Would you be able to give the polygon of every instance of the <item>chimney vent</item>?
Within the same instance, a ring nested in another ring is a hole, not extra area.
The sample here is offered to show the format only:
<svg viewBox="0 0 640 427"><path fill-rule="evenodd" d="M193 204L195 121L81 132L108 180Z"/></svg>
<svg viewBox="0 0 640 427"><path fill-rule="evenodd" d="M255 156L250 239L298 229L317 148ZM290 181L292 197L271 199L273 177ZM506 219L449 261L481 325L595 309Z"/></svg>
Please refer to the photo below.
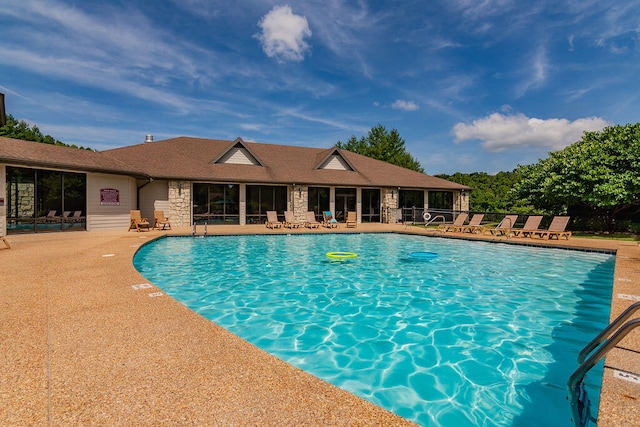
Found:
<svg viewBox="0 0 640 427"><path fill-rule="evenodd" d="M148 143L153 142L153 135L147 134L146 136L145 143Z"/></svg>

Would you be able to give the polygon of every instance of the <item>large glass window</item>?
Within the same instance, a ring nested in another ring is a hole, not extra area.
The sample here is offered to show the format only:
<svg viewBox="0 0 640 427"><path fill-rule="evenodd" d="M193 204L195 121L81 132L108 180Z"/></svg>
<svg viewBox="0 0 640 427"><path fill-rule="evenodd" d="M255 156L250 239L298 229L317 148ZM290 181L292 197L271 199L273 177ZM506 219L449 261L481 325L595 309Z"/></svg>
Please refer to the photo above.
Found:
<svg viewBox="0 0 640 427"><path fill-rule="evenodd" d="M424 190L399 190L399 207L401 208L403 221L414 222L419 211L421 213L424 207Z"/></svg>
<svg viewBox="0 0 640 427"><path fill-rule="evenodd" d="M34 232L70 230L86 230L86 175L77 173L11 167L7 167L6 180L7 229L8 233Z"/></svg>
<svg viewBox="0 0 640 427"><path fill-rule="evenodd" d="M214 224L239 224L239 185L235 184L223 184L193 183L193 211L194 223L199 224L205 223Z"/></svg>
<svg viewBox="0 0 640 427"><path fill-rule="evenodd" d="M362 222L381 222L380 214L381 198L381 193L379 189L362 189L362 201L361 210Z"/></svg>
<svg viewBox="0 0 640 427"><path fill-rule="evenodd" d="M356 211L356 188L336 188L335 197L335 218L339 221L345 221L346 219L347 212Z"/></svg>
<svg viewBox="0 0 640 427"><path fill-rule="evenodd" d="M453 192L445 191L429 191L428 195L429 209L452 210L453 208Z"/></svg>
<svg viewBox="0 0 640 427"><path fill-rule="evenodd" d="M330 188L326 187L309 187L308 191L309 195L308 200L308 210L313 211L318 221L322 221L323 217L322 212L330 209Z"/></svg>
<svg viewBox="0 0 640 427"><path fill-rule="evenodd" d="M287 207L287 186L263 186L247 185L247 210L246 215L247 219L247 223L262 223L266 222L266 211L275 211L279 214L279 219L283 220L283 214Z"/></svg>

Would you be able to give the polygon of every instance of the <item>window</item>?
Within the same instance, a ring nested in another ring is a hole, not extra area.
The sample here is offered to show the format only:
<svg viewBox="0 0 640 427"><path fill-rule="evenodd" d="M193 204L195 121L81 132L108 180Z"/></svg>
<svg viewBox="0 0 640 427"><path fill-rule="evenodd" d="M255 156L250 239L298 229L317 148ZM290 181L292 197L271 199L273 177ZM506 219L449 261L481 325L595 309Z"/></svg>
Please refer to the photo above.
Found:
<svg viewBox="0 0 640 427"><path fill-rule="evenodd" d="M430 210L432 209L451 210L453 209L453 192L443 191L429 191L428 195L428 199L429 203L428 205Z"/></svg>
<svg viewBox="0 0 640 427"><path fill-rule="evenodd" d="M193 211L194 223L199 224L205 223L212 224L239 224L239 185L235 184L219 184L193 183Z"/></svg>
<svg viewBox="0 0 640 427"><path fill-rule="evenodd" d="M330 209L330 189L327 187L309 187L308 191L309 195L308 202L308 210L313 211L318 221L322 221L323 217L322 212Z"/></svg>
<svg viewBox="0 0 640 427"><path fill-rule="evenodd" d="M361 214L363 222L381 222L380 214L381 198L379 189L362 189L362 203L361 207L362 211Z"/></svg>
<svg viewBox="0 0 640 427"><path fill-rule="evenodd" d="M25 232L37 232L75 230L86 230L86 174L12 167L7 167L6 176L7 232L11 234Z"/></svg>
<svg viewBox="0 0 640 427"><path fill-rule="evenodd" d="M247 223L262 223L266 222L266 211L276 211L281 217L287 208L287 186L259 186L247 185Z"/></svg>

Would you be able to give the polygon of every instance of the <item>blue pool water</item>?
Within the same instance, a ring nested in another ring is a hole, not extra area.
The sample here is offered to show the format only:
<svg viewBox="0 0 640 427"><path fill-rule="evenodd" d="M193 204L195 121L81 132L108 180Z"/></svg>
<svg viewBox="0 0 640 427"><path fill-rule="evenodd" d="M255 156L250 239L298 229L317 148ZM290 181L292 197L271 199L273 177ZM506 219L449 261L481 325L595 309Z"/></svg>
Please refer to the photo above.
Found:
<svg viewBox="0 0 640 427"><path fill-rule="evenodd" d="M613 255L394 234L324 234L310 235L170 237L143 246L134 257L135 267L150 281L198 313L278 357L325 380L422 425L453 426L572 426L565 381L577 367L576 357L581 348L608 323L614 264ZM600 365L587 375L588 392L593 403L592 413L597 409L602 369ZM324 255L334 250L358 253L356 258L335 261ZM432 253L438 256L410 257L409 253Z"/></svg>

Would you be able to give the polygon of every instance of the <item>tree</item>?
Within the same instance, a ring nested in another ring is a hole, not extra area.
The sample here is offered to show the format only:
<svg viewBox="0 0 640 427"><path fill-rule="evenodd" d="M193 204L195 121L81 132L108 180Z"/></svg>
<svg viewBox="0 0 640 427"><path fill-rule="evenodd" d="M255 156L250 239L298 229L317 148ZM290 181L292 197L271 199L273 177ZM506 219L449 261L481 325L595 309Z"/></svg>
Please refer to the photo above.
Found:
<svg viewBox="0 0 640 427"><path fill-rule="evenodd" d="M65 146L84 149L84 147L78 147L72 144L66 144L54 138L50 135L43 135L42 133L36 125L30 126L26 121L22 120L18 121L10 114L6 116L6 124L7 125L0 127L0 135L9 138L18 139L61 146Z"/></svg>
<svg viewBox="0 0 640 427"><path fill-rule="evenodd" d="M440 174L435 176L441 178L454 182L469 186L473 189L470 194L470 210L478 212L494 212L532 214L544 214L531 206L520 203L520 200L511 197L510 193L512 188L520 179L519 174L514 171L510 172L499 172L495 175L491 175L485 172L462 173L457 172L452 175Z"/></svg>
<svg viewBox="0 0 640 427"><path fill-rule="evenodd" d="M338 140L336 146L339 148L380 160L409 169L423 173L424 171L420 164L411 154L406 151L405 142L400 136L397 130L393 129L389 132L380 123L369 131L367 137L363 136L358 140L353 134L345 144Z"/></svg>
<svg viewBox="0 0 640 427"><path fill-rule="evenodd" d="M561 150L549 153L549 157L540 161L536 164L524 166L519 165L516 170L522 177L521 181L514 186L513 195L527 201L536 207L548 207L555 213L564 213L570 207L576 206L589 208L605 217L608 231L611 231L614 219L620 212L640 203L640 123L607 127L599 132L585 132L581 140Z"/></svg>

